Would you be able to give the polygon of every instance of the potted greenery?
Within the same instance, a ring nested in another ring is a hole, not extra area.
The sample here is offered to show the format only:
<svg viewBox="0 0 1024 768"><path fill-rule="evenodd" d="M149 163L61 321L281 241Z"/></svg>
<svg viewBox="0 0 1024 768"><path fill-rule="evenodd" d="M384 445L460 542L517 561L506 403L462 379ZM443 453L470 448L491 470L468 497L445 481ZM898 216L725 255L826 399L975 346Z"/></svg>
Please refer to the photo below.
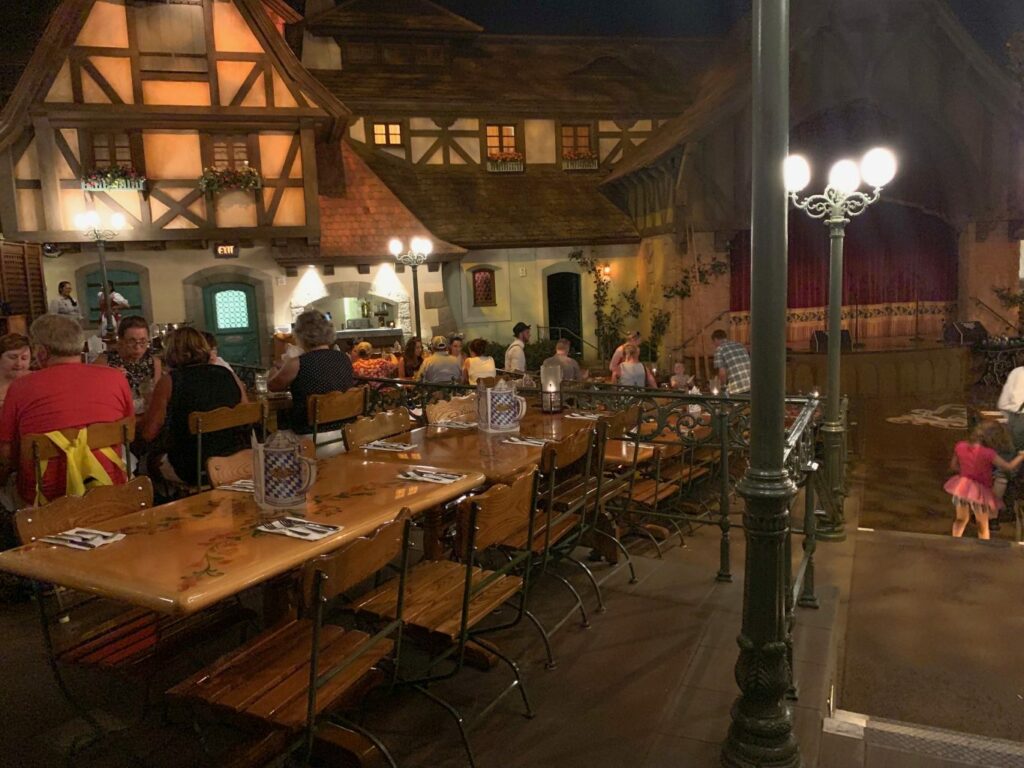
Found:
<svg viewBox="0 0 1024 768"><path fill-rule="evenodd" d="M204 169L199 181L199 189L207 195L215 195L223 192L239 190L244 191L256 190L262 188L262 177L256 169L246 163L238 168L224 168L208 167Z"/></svg>
<svg viewBox="0 0 1024 768"><path fill-rule="evenodd" d="M492 152L488 154L487 163L487 170L490 172L523 172L524 168L524 158L523 153L515 150L510 151Z"/></svg>
<svg viewBox="0 0 1024 768"><path fill-rule="evenodd" d="M138 173L133 167L116 165L104 168L97 168L86 174L81 179L81 189L88 191L129 190L144 190L147 180L145 176Z"/></svg>
<svg viewBox="0 0 1024 768"><path fill-rule="evenodd" d="M589 148L581 149L563 149L562 154L562 166L563 170L596 170L599 166L598 158L595 152Z"/></svg>

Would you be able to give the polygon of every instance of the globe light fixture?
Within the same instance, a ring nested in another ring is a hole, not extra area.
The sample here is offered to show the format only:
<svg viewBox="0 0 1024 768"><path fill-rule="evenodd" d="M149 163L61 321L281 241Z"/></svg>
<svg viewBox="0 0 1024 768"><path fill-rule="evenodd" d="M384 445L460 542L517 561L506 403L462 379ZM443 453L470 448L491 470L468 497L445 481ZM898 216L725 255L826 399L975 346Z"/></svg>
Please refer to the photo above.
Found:
<svg viewBox="0 0 1024 768"><path fill-rule="evenodd" d="M420 328L420 313L418 279L418 267L426 262L433 250L433 243L428 237L412 237L408 252L400 238L392 238L389 242L388 247L389 251L398 264L411 267L412 273L414 308L414 319L416 336L422 339Z"/></svg>
<svg viewBox="0 0 1024 768"><path fill-rule="evenodd" d="M897 161L893 152L885 148L877 147L867 152L861 161L860 168L861 175L866 184L874 188L880 188L890 183L897 173Z"/></svg>
<svg viewBox="0 0 1024 768"><path fill-rule="evenodd" d="M828 182L829 186L842 193L848 195L856 191L861 184L860 170L855 162L849 159L845 159L837 162L833 165L829 173Z"/></svg>
<svg viewBox="0 0 1024 768"><path fill-rule="evenodd" d="M811 171L810 166L806 158L800 155L791 155L785 159L783 172L785 187L788 192L795 193L803 190L810 183Z"/></svg>
<svg viewBox="0 0 1024 768"><path fill-rule="evenodd" d="M829 288L828 306L827 387L824 422L822 429L825 446L825 477L835 503L835 511L819 529L819 538L838 540L845 538L842 510L845 493L844 461L845 453L845 430L840 411L840 367L841 353L843 249L846 225L879 199L883 187L894 179L897 169L895 153L879 146L867 152L859 164L849 159L841 159L832 166L824 193L801 198L798 194L810 180L810 167L804 159L797 156L787 158L784 169L786 188L795 207L820 220L829 228L830 244ZM873 189L869 192L859 191L862 181Z"/></svg>

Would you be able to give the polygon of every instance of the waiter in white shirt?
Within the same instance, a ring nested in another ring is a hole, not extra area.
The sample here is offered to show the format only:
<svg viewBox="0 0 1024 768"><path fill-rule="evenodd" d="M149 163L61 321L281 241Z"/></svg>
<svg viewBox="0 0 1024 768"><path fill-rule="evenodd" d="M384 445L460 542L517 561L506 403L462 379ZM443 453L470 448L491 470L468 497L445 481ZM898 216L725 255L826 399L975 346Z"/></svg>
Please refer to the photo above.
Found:
<svg viewBox="0 0 1024 768"><path fill-rule="evenodd" d="M79 322L82 317L80 307L78 303L72 296L72 284L68 281L63 281L59 283L58 290L59 296L50 303L50 313L66 316Z"/></svg>
<svg viewBox="0 0 1024 768"><path fill-rule="evenodd" d="M1024 367L1017 367L1012 370L1003 386L1001 393L997 402L998 409L1006 414L1014 447L1018 450L1024 449Z"/></svg>
<svg viewBox="0 0 1024 768"><path fill-rule="evenodd" d="M511 371L526 372L526 365L525 344L530 341L531 326L520 321L514 326L513 330L514 340L506 350L504 370Z"/></svg>
<svg viewBox="0 0 1024 768"><path fill-rule="evenodd" d="M97 295L100 314L100 327L102 331L108 327L105 319L109 313L112 319L111 326L116 327L120 320L120 311L130 308L130 304L125 297L116 291L115 284L111 281L108 284L108 292L110 297L109 308L105 293L100 290Z"/></svg>

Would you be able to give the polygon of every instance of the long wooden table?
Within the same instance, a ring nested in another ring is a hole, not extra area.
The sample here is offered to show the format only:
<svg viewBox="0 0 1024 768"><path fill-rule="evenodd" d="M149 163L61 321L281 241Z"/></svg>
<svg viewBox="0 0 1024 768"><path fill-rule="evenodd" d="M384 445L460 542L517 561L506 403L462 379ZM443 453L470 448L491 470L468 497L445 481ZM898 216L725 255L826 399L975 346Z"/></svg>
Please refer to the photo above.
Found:
<svg viewBox="0 0 1024 768"><path fill-rule="evenodd" d="M460 481L447 485L401 480L396 464L368 461L349 455L321 461L317 481L309 493L305 509L292 512L312 520L343 526L338 533L313 542L254 530L268 519L249 494L230 491L210 491L102 523L102 529L126 533L126 539L98 549L83 551L36 542L0 554L0 570L100 595L168 614L190 614L297 567L391 521L404 506L419 514L484 484L484 474L471 471Z"/></svg>

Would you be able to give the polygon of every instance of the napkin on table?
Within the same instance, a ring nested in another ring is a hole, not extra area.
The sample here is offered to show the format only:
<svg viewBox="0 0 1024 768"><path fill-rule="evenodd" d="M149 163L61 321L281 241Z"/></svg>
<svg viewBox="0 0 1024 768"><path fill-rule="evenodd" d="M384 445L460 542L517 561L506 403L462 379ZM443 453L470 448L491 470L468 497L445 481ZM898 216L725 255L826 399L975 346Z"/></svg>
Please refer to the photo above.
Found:
<svg viewBox="0 0 1024 768"><path fill-rule="evenodd" d="M80 550L91 550L125 539L125 533L114 533L79 527L55 534L40 538L39 541Z"/></svg>
<svg viewBox="0 0 1024 768"><path fill-rule="evenodd" d="M310 541L318 540L342 530L342 526L336 526L310 522L301 518L289 517L284 517L259 526L256 530L268 533L272 533Z"/></svg>

